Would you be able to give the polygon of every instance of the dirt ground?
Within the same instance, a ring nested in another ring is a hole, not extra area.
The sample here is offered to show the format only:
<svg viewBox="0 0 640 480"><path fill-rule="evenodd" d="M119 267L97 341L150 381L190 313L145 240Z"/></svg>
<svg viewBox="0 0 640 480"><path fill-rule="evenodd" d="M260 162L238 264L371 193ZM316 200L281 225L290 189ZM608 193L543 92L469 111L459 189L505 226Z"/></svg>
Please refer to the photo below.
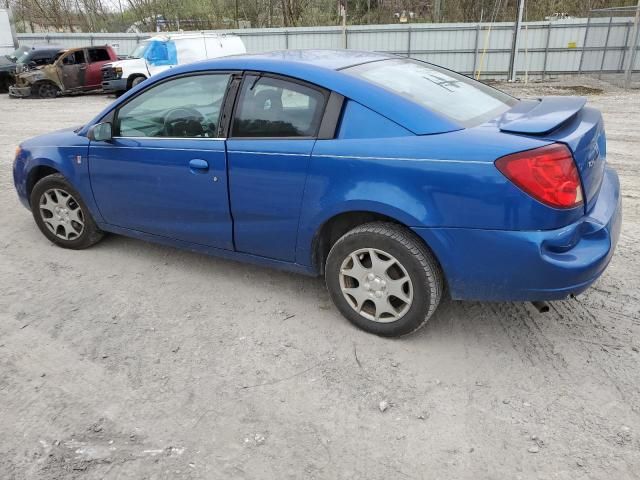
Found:
<svg viewBox="0 0 640 480"><path fill-rule="evenodd" d="M624 201L624 221L617 252L604 276L583 297L554 303L549 314L539 314L530 304L444 303L426 327L414 335L398 340L381 339L353 328L333 307L322 281L185 252L113 235L93 248L78 252L53 247L38 231L28 211L19 204L12 184L11 165L15 146L27 137L85 122L112 100L101 95L51 100L0 100L0 308L0 479L16 479L555 479L640 479L640 95L584 79L588 89L572 89L567 83L507 87L520 95L587 93L590 104L604 111L608 135L608 160L620 173ZM384 400L390 406L382 413L378 405Z"/></svg>

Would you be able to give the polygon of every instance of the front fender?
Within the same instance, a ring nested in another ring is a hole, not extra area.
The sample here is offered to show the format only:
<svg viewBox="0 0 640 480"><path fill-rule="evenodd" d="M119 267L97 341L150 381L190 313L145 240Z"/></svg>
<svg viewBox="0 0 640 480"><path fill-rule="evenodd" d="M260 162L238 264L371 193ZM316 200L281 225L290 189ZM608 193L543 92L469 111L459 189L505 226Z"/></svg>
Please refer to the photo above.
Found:
<svg viewBox="0 0 640 480"><path fill-rule="evenodd" d="M72 131L65 130L27 140L21 146L21 151L14 162L14 182L19 196L23 204L29 207L29 190L32 186L33 180L38 171L39 167L46 167L55 170L64 176L74 188L78 191L93 217L98 222L103 221L91 191L87 158L89 142L87 138L79 135Z"/></svg>
<svg viewBox="0 0 640 480"><path fill-rule="evenodd" d="M30 70L22 73L18 75L19 79L23 80L26 82L31 84L37 81L42 80L46 78L44 74L41 69L33 69L35 70Z"/></svg>

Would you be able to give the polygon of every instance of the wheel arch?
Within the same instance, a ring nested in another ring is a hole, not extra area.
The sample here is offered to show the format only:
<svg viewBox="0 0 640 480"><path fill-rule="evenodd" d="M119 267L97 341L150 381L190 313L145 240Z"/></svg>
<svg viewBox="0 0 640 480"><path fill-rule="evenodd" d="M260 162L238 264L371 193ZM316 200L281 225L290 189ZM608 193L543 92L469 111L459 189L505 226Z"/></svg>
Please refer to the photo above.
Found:
<svg viewBox="0 0 640 480"><path fill-rule="evenodd" d="M50 175L57 174L62 174L61 171L49 165L41 164L37 165L30 170L27 177L26 187L27 199L31 199L30 198L33 188L38 181Z"/></svg>
<svg viewBox="0 0 640 480"><path fill-rule="evenodd" d="M332 216L325 221L317 228L312 241L311 259L314 270L323 275L328 254L331 248L336 241L346 233L356 227L364 224L379 221L391 223L395 224L404 228L408 231L412 232L412 235L428 249L436 260L443 274L445 285L447 284L447 278L446 273L440 260L434 251L423 238L413 232L409 225L395 217L371 210L352 210L338 213Z"/></svg>
<svg viewBox="0 0 640 480"><path fill-rule="evenodd" d="M135 73L128 76L127 81L127 90L130 90L135 79L138 78L142 78L146 80L148 77L145 75L141 73Z"/></svg>
<svg viewBox="0 0 640 480"><path fill-rule="evenodd" d="M43 79L38 80L32 84L31 88L32 96L35 94L39 96L38 92L39 88L44 84L48 84L52 85L56 88L58 92L62 92L64 90L55 81L47 78L43 78Z"/></svg>

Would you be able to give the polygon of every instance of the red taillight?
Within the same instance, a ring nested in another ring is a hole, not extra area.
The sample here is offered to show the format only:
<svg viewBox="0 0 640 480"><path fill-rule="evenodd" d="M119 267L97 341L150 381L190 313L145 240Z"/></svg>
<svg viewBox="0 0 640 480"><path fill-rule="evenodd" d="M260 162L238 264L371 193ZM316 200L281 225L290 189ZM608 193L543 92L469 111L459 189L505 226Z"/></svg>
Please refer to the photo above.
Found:
<svg viewBox="0 0 640 480"><path fill-rule="evenodd" d="M583 203L581 184L579 174L570 151L564 144L553 144L535 149L521 152L499 158L495 163L500 172L520 188L540 202L555 208L573 208Z"/></svg>

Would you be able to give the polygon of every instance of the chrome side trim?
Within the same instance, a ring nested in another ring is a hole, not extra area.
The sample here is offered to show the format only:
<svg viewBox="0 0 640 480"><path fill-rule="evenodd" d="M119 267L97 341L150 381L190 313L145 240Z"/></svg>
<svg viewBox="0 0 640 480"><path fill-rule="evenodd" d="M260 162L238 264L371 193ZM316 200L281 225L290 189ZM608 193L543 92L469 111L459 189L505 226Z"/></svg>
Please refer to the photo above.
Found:
<svg viewBox="0 0 640 480"><path fill-rule="evenodd" d="M127 146L105 145L92 145L91 149L92 148L122 149L147 150L160 150L167 151L165 150L184 151L193 151L198 152L203 151L215 153L225 153L225 150L214 149L196 148L184 148L162 147L133 146Z"/></svg>
<svg viewBox="0 0 640 480"><path fill-rule="evenodd" d="M118 139L146 140L167 140L200 141L212 140L215 141L223 141L227 140L226 138L216 137L148 137L140 136L142 137L126 136L127 137L119 136L115 136L111 138Z"/></svg>
<svg viewBox="0 0 640 480"><path fill-rule="evenodd" d="M292 153L270 152L247 151L241 150L227 150L227 153L237 153L244 154L259 155L282 156L311 156L311 152L305 153Z"/></svg>
<svg viewBox="0 0 640 480"><path fill-rule="evenodd" d="M422 158L412 157L384 157L362 156L346 156L340 155L318 154L313 154L314 157L329 158L338 158L364 160L382 160L405 161L423 161L437 163L454 163L469 164L494 165L492 161L469 161L445 159Z"/></svg>

